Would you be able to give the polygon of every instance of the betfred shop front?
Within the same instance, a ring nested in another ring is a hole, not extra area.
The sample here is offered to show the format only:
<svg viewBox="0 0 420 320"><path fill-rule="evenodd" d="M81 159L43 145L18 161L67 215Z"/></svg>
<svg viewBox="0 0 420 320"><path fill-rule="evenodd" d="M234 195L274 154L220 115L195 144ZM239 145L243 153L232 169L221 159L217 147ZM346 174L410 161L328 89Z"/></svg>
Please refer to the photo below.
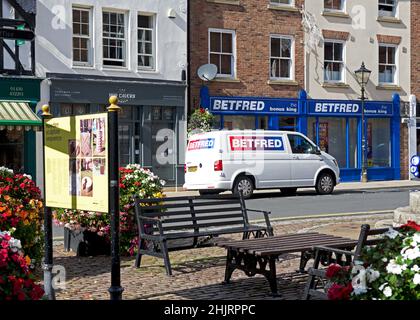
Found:
<svg viewBox="0 0 420 320"><path fill-rule="evenodd" d="M218 118L218 129L256 129L297 131L306 135L323 150L336 158L340 167L340 177L342 182L360 181L362 164L362 108L361 101L355 100L328 100L306 99L306 91L301 91L298 99L290 99L255 97L218 97L212 96L202 99L202 106L209 109ZM369 180L400 180L400 97L396 94L391 101L366 101L364 106L366 145L366 155Z"/></svg>
<svg viewBox="0 0 420 320"><path fill-rule="evenodd" d="M0 165L14 170L15 173L25 173L29 174L35 179L36 168L35 149L35 131L41 130L42 121L34 112L37 104L40 99L40 85L41 79L29 77L0 77Z"/></svg>

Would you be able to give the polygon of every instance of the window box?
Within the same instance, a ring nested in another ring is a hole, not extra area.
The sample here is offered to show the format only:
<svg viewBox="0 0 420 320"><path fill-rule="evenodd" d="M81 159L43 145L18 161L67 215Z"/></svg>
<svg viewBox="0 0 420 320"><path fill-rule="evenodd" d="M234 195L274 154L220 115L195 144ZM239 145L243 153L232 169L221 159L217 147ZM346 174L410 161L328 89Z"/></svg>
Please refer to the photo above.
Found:
<svg viewBox="0 0 420 320"><path fill-rule="evenodd" d="M268 79L267 84L272 85L278 85L293 86L297 86L300 84L296 81L292 80L269 80Z"/></svg>

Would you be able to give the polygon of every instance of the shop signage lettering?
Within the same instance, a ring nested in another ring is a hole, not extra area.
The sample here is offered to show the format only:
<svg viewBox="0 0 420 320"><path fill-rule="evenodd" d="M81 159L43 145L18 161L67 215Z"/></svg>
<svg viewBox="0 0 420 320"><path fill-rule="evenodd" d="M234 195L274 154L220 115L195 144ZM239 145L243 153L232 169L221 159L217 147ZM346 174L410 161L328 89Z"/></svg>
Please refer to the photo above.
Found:
<svg viewBox="0 0 420 320"><path fill-rule="evenodd" d="M214 146L215 140L214 138L211 138L207 139L202 139L190 141L188 145L188 151L204 149L212 149Z"/></svg>
<svg viewBox="0 0 420 320"><path fill-rule="evenodd" d="M228 112L256 113L285 113L298 114L298 105L297 100L264 99L242 98L228 98L210 97L210 107L211 111L218 113Z"/></svg>
<svg viewBox="0 0 420 320"><path fill-rule="evenodd" d="M316 103L315 108L315 112L318 113L357 113L359 110L359 105L355 104L349 104L341 103L343 104L337 103Z"/></svg>
<svg viewBox="0 0 420 320"><path fill-rule="evenodd" d="M361 104L359 101L352 101L343 103L342 101L324 101L315 100L311 101L308 101L308 108L309 114L317 114L340 115L361 115L362 111ZM365 114L376 115L393 116L393 108L392 103L375 102L369 101L365 103L364 110Z"/></svg>
<svg viewBox="0 0 420 320"><path fill-rule="evenodd" d="M284 146L282 137L258 136L247 137L245 136L229 136L230 143L230 147L232 151L245 151L256 150L277 151L284 151Z"/></svg>

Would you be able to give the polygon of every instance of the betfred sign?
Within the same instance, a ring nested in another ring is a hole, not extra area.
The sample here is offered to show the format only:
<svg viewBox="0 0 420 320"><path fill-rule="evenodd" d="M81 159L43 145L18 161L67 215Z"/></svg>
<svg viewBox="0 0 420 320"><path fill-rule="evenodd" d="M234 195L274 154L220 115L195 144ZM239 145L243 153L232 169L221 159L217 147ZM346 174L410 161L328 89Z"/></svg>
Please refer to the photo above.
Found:
<svg viewBox="0 0 420 320"><path fill-rule="evenodd" d="M233 151L254 151L258 150L265 151L284 151L284 145L282 137L258 136L229 136L230 150Z"/></svg>
<svg viewBox="0 0 420 320"><path fill-rule="evenodd" d="M318 113L358 113L359 111L359 105L357 104L347 103L316 103L315 106L315 112Z"/></svg>
<svg viewBox="0 0 420 320"><path fill-rule="evenodd" d="M299 113L298 101L294 99L259 98L241 97L210 97L210 111L219 114L223 113L228 114L239 114L237 113L246 114L282 114L295 115Z"/></svg>
<svg viewBox="0 0 420 320"><path fill-rule="evenodd" d="M203 149L211 149L213 148L215 143L215 139L214 138L210 138L208 139L203 139L193 140L189 142L188 147L188 151L198 150Z"/></svg>
<svg viewBox="0 0 420 320"><path fill-rule="evenodd" d="M362 111L361 102L359 101L320 100L319 100L308 100L308 113L312 115L323 115L342 116L361 115ZM366 101L364 107L364 113L369 115L386 116L393 116L393 107L392 103L386 102L370 101Z"/></svg>

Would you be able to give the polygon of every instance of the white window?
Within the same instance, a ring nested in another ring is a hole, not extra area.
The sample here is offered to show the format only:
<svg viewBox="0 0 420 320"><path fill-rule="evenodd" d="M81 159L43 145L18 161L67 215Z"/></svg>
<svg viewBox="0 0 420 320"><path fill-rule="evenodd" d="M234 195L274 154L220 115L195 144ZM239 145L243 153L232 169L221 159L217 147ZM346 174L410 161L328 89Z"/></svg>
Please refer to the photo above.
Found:
<svg viewBox="0 0 420 320"><path fill-rule="evenodd" d="M294 0L270 0L270 4L276 5L280 5L293 6L294 4Z"/></svg>
<svg viewBox="0 0 420 320"><path fill-rule="evenodd" d="M344 4L345 0L324 0L324 10L331 11L343 11L344 9Z"/></svg>
<svg viewBox="0 0 420 320"><path fill-rule="evenodd" d="M288 36L284 36L272 35L270 38L270 79L276 80L277 79L282 79L293 80L293 38Z"/></svg>
<svg viewBox="0 0 420 320"><path fill-rule="evenodd" d="M107 66L111 66L126 67L126 53L127 49L126 40L126 32L125 15L124 13L108 12L103 12L103 65Z"/></svg>
<svg viewBox="0 0 420 320"><path fill-rule="evenodd" d="M228 77L235 78L235 31L229 30L209 29L209 62L216 65L218 69L218 77Z"/></svg>
<svg viewBox="0 0 420 320"><path fill-rule="evenodd" d="M86 8L81 8L73 7L72 12L73 39L73 64L78 65L87 66L92 65L92 56L91 24L91 10Z"/></svg>
<svg viewBox="0 0 420 320"><path fill-rule="evenodd" d="M397 68L396 57L397 47L394 45L379 44L379 83L384 84L396 84L396 74Z"/></svg>
<svg viewBox="0 0 420 320"><path fill-rule="evenodd" d="M151 15L147 15L140 14L138 17L138 69L154 70L155 68L155 16Z"/></svg>
<svg viewBox="0 0 420 320"><path fill-rule="evenodd" d="M344 42L340 41L336 41L326 40L324 44L324 80L327 82L344 82Z"/></svg>
<svg viewBox="0 0 420 320"><path fill-rule="evenodd" d="M378 0L378 4L379 16L386 16L395 17L396 13L397 0Z"/></svg>

